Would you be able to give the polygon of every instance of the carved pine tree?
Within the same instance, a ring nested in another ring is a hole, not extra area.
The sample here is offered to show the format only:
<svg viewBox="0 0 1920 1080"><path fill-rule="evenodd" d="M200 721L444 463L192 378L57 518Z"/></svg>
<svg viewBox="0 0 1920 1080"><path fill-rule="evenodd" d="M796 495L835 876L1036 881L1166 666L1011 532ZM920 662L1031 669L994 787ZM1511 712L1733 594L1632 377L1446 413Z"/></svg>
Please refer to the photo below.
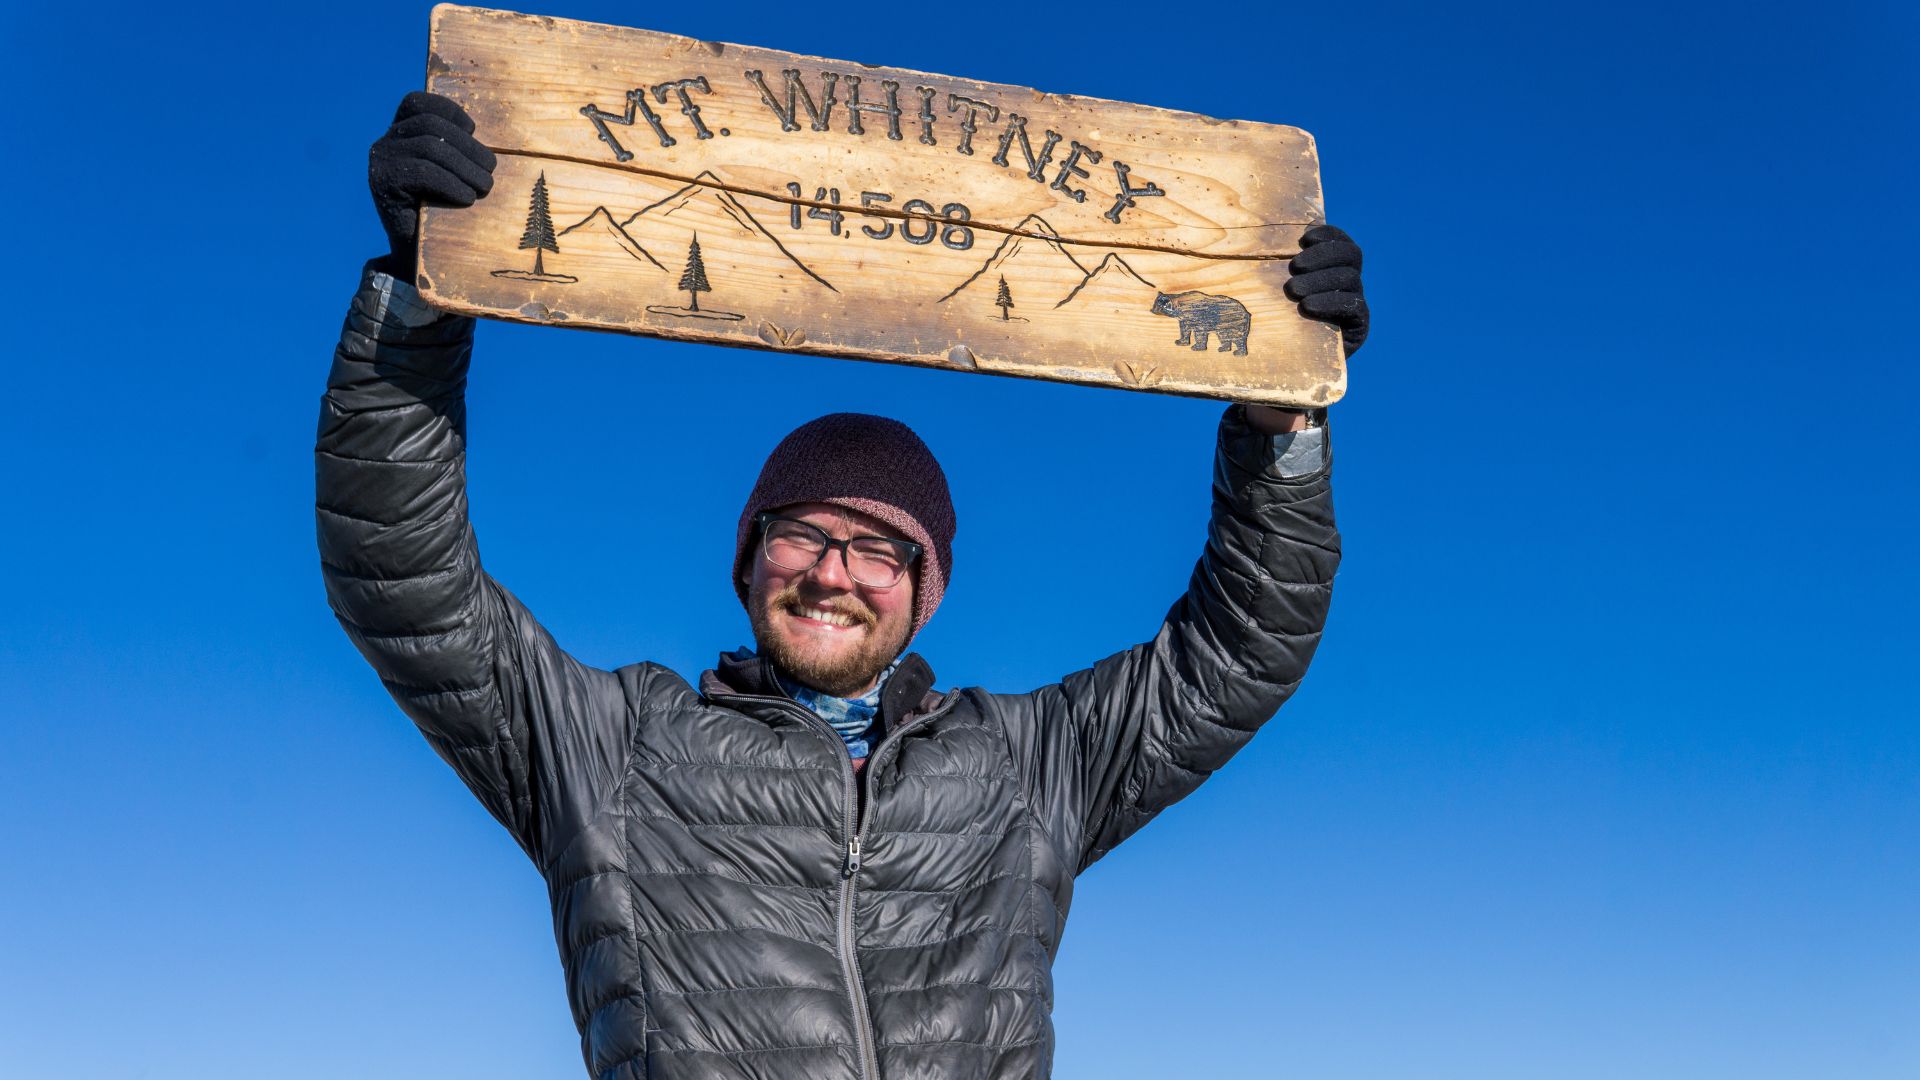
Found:
<svg viewBox="0 0 1920 1080"><path fill-rule="evenodd" d="M1003 275L999 279L995 304L1001 308L1003 321L1008 321L1010 317L1010 310L1014 305L1007 282Z"/></svg>
<svg viewBox="0 0 1920 1080"><path fill-rule="evenodd" d="M548 201L548 195L544 179L544 172L540 172L534 185L526 227L518 246L520 250L532 249L536 251L536 260L533 272L537 275L544 275L543 252L559 253Z"/></svg>
<svg viewBox="0 0 1920 1080"><path fill-rule="evenodd" d="M691 241L686 268L679 282L679 289L690 292L689 310L698 311L698 293L705 291L712 291L707 279L696 233Z"/></svg>

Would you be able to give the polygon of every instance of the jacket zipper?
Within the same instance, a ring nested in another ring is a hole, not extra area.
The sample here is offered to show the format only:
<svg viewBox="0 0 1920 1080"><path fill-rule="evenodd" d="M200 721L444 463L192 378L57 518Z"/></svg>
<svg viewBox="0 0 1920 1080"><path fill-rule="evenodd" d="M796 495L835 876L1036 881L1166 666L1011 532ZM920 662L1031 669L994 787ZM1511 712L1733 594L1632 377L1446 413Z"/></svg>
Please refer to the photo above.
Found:
<svg viewBox="0 0 1920 1080"><path fill-rule="evenodd" d="M860 867L860 833L851 832L847 847L848 860L843 867L837 914L837 923L840 958L855 1016L857 1049L861 1059L861 1073L863 1080L879 1080L876 1040L864 988L864 983L857 964L853 916L854 908L855 879ZM850 761L847 769L851 776Z"/></svg>
<svg viewBox="0 0 1920 1080"><path fill-rule="evenodd" d="M843 828L847 837L836 916L840 960L854 1014L857 1051L861 1060L861 1080L880 1080L876 1043L863 980L858 967L854 930L854 904L857 876L861 868L866 821L858 803L857 778L843 739L819 716L791 699L757 695L726 694L713 697L770 702L805 717L840 749L843 766ZM867 768L871 771L880 753L900 735L948 711L959 698L953 697L943 706L910 721L895 731L887 733L867 758Z"/></svg>

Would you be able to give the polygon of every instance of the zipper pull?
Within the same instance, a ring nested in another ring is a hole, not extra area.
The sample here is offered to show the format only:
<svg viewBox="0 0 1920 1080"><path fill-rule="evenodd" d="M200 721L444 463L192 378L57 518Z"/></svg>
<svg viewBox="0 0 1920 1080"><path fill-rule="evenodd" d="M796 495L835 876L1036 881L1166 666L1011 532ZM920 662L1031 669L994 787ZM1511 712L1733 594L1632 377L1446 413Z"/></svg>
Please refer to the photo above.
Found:
<svg viewBox="0 0 1920 1080"><path fill-rule="evenodd" d="M847 856L843 871L843 878L850 878L857 874L861 867L861 840L859 834L855 833L849 839L847 846Z"/></svg>

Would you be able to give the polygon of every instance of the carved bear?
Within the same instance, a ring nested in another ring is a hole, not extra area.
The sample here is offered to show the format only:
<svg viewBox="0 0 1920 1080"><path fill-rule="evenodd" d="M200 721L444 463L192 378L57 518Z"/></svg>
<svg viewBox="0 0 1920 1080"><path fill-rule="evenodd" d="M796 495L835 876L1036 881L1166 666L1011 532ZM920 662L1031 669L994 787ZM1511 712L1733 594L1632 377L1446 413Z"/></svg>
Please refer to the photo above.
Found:
<svg viewBox="0 0 1920 1080"><path fill-rule="evenodd" d="M1246 355L1251 322L1250 313L1241 303L1230 297L1195 291L1173 294L1157 293L1151 311L1156 314L1178 319L1179 335L1175 344L1190 345L1194 351L1206 351L1210 333L1219 335L1219 351L1230 351L1239 356Z"/></svg>

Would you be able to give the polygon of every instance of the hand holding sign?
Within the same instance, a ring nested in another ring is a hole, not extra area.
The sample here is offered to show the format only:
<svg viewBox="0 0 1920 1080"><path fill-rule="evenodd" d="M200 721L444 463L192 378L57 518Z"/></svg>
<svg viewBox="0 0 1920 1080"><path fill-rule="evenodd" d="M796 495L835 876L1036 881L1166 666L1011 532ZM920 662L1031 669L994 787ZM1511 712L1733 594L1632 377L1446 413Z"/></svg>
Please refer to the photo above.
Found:
<svg viewBox="0 0 1920 1080"><path fill-rule="evenodd" d="M1320 225L1302 235L1302 253L1290 260L1289 268L1292 275L1285 287L1287 295L1298 302L1303 316L1337 325L1342 329L1345 353L1350 357L1364 342L1369 331L1370 317L1361 280L1362 251L1344 231L1330 225Z"/></svg>
<svg viewBox="0 0 1920 1080"><path fill-rule="evenodd" d="M437 94L414 91L401 100L390 129L372 145L369 155L369 187L391 249L381 268L411 282L417 257L418 207L423 204L446 207L468 207L490 190L497 157L473 137L474 122L458 104Z"/></svg>

